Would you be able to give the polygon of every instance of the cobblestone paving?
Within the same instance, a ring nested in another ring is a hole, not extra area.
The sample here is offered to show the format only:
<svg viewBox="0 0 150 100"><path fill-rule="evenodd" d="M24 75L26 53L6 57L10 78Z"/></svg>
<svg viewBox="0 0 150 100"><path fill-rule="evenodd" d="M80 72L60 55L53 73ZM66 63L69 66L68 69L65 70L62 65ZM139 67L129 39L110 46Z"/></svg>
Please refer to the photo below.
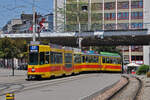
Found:
<svg viewBox="0 0 150 100"><path fill-rule="evenodd" d="M133 96L134 97L136 92L138 88L138 84L139 84L138 80L137 80L134 78L129 78L130 81L128 85L122 92L118 94L112 99L110 100L133 100Z"/></svg>
<svg viewBox="0 0 150 100"><path fill-rule="evenodd" d="M141 93L138 99L139 100L150 100L150 78L148 78L145 76L139 76L143 83L143 87L141 91Z"/></svg>
<svg viewBox="0 0 150 100"><path fill-rule="evenodd" d="M122 77L119 82L118 82L114 85L108 89L105 89L107 90L103 93L93 98L92 100L106 100L114 94L114 92L118 91L120 88L126 84L127 84L128 80L127 82L127 79ZM89 98L89 100L90 100L90 99Z"/></svg>

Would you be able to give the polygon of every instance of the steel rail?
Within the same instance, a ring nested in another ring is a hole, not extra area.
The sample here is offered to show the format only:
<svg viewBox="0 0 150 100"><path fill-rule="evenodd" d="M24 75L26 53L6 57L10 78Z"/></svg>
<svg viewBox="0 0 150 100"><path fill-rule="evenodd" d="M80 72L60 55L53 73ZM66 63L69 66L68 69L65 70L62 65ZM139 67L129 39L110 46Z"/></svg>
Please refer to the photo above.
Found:
<svg viewBox="0 0 150 100"><path fill-rule="evenodd" d="M134 77L139 81L139 86L137 91L133 99L133 100L137 100L138 95L139 95L142 88L142 82L138 77Z"/></svg>
<svg viewBox="0 0 150 100"><path fill-rule="evenodd" d="M112 95L107 99L110 100L121 91L126 87L127 87L127 86L129 83L130 82L128 77L126 76L121 76L127 79L127 83L124 85L119 89L117 90L119 91L114 92L113 95Z"/></svg>
<svg viewBox="0 0 150 100"><path fill-rule="evenodd" d="M112 94L114 95L111 95L108 99L108 100L112 100L113 98L114 97L118 94L122 92L122 90L123 92L125 88L129 85L130 81L129 78L131 77L124 76L122 77L124 77L129 81L117 91ZM138 84L138 88L134 94L133 95L132 100L137 100L137 98L139 94L142 87L142 81L138 78L134 76L131 76L134 78L139 82Z"/></svg>

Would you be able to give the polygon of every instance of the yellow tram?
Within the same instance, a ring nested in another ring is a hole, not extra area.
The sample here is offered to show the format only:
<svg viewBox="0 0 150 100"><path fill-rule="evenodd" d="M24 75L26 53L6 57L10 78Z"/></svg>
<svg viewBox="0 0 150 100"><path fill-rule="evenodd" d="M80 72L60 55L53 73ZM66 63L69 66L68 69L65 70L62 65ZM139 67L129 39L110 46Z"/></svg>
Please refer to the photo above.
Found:
<svg viewBox="0 0 150 100"><path fill-rule="evenodd" d="M63 47L58 45L51 44L47 45L40 45L36 44L38 45L30 45L28 50L29 54L28 74L28 79L41 78L49 78L53 76L61 76L66 75L77 74L81 72L88 71L111 71L120 72L122 71L121 64L120 56L118 54L112 53L101 52L100 54L96 53L93 51L81 52L81 50L76 48L67 47Z"/></svg>

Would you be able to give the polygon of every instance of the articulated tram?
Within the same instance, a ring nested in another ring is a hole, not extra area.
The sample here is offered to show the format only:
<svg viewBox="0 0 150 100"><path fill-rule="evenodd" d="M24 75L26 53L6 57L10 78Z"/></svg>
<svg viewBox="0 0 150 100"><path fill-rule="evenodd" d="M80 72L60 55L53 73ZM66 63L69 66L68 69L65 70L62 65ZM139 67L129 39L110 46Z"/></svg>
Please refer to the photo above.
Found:
<svg viewBox="0 0 150 100"><path fill-rule="evenodd" d="M95 51L90 51L82 52L80 49L68 47L63 47L58 45L50 44L48 45L30 45L28 51L29 56L28 71L28 79L41 78L47 78L61 76L65 75L78 74L81 72L90 71L107 71L120 72L122 71L121 62L121 56L115 53L101 52L100 54L93 52Z"/></svg>

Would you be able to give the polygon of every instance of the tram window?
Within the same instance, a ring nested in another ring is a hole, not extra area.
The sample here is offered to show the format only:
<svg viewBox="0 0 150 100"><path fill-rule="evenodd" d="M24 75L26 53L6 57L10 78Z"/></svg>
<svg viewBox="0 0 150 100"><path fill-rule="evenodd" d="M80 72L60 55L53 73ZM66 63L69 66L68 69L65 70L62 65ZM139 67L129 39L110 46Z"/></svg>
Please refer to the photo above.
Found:
<svg viewBox="0 0 150 100"><path fill-rule="evenodd" d="M49 64L49 54L50 56L49 52L46 52L45 55L46 60L45 58L45 64Z"/></svg>
<svg viewBox="0 0 150 100"><path fill-rule="evenodd" d="M102 60L103 63L107 63L105 61L105 57L103 57Z"/></svg>
<svg viewBox="0 0 150 100"><path fill-rule="evenodd" d="M112 61L113 64L115 64L115 58L113 58Z"/></svg>
<svg viewBox="0 0 150 100"><path fill-rule="evenodd" d="M54 62L54 52L51 52L50 55L51 64L55 63Z"/></svg>
<svg viewBox="0 0 150 100"><path fill-rule="evenodd" d="M87 56L85 56L85 62L88 63L89 63L89 57Z"/></svg>
<svg viewBox="0 0 150 100"><path fill-rule="evenodd" d="M81 55L77 54L75 54L74 57L74 62L77 63L81 63Z"/></svg>
<svg viewBox="0 0 150 100"><path fill-rule="evenodd" d="M62 62L62 53L54 52L52 52L50 53L51 57L51 63L54 64L61 64Z"/></svg>
<svg viewBox="0 0 150 100"><path fill-rule="evenodd" d="M115 64L119 63L118 62L117 58L115 58Z"/></svg>
<svg viewBox="0 0 150 100"><path fill-rule="evenodd" d="M106 61L106 63L109 63L110 60L107 56Z"/></svg>
<svg viewBox="0 0 150 100"><path fill-rule="evenodd" d="M113 58L110 58L110 63L114 62L113 61Z"/></svg>
<svg viewBox="0 0 150 100"><path fill-rule="evenodd" d="M34 52L30 53L29 54L29 65L38 65L38 53Z"/></svg>
<svg viewBox="0 0 150 100"><path fill-rule="evenodd" d="M121 60L122 59L118 58L118 64L121 64Z"/></svg>
<svg viewBox="0 0 150 100"><path fill-rule="evenodd" d="M86 59L85 58L87 57L83 56L82 57L82 62L85 63Z"/></svg>
<svg viewBox="0 0 150 100"><path fill-rule="evenodd" d="M92 63L93 61L92 57L93 58L92 56L88 56L87 61L88 63Z"/></svg>
<svg viewBox="0 0 150 100"><path fill-rule="evenodd" d="M40 52L40 65L44 64L44 52Z"/></svg>
<svg viewBox="0 0 150 100"><path fill-rule="evenodd" d="M119 64L119 59L117 57L117 64Z"/></svg>
<svg viewBox="0 0 150 100"><path fill-rule="evenodd" d="M72 53L65 53L65 63L72 63Z"/></svg>
<svg viewBox="0 0 150 100"><path fill-rule="evenodd" d="M63 62L62 53L59 53L59 63L62 63Z"/></svg>
<svg viewBox="0 0 150 100"><path fill-rule="evenodd" d="M86 63L90 63L90 57L88 56L86 56Z"/></svg>
<svg viewBox="0 0 150 100"><path fill-rule="evenodd" d="M97 63L98 63L98 57L94 57L94 61L92 62Z"/></svg>
<svg viewBox="0 0 150 100"><path fill-rule="evenodd" d="M57 56L58 55L54 54L54 62L56 65L58 61Z"/></svg>
<svg viewBox="0 0 150 100"><path fill-rule="evenodd" d="M94 56L91 56L90 58L91 62L89 63L94 63Z"/></svg>
<svg viewBox="0 0 150 100"><path fill-rule="evenodd" d="M55 53L55 63L61 64L62 62L62 53Z"/></svg>

